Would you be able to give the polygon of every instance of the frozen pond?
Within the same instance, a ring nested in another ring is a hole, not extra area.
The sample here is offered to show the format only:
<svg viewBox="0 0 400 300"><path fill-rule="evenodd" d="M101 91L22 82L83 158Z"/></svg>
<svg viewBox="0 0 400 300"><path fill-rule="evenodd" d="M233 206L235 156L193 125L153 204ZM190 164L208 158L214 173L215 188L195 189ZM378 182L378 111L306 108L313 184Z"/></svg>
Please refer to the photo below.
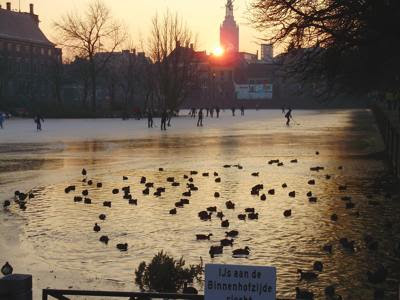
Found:
<svg viewBox="0 0 400 300"><path fill-rule="evenodd" d="M176 257L184 256L187 263L210 262L276 266L278 274L278 297L293 298L296 286L313 290L319 300L326 286L337 283L337 291L346 299L372 299L374 287L385 287L387 299L393 299L398 285L399 271L399 257L395 255L395 245L400 229L397 220L391 228L387 223L398 219L400 205L396 198L384 197L390 191L386 166L378 154L383 148L370 111L363 110L294 111L295 124L287 128L281 111L247 111L245 117L233 117L228 110L218 119L205 118L203 128L196 127L196 120L185 116L171 120L173 127L162 133L159 128L148 129L146 120L45 120L42 132L36 132L33 120L8 120L0 134L0 202L12 198L15 190L34 192L35 198L28 201L26 210L22 211L14 202L8 210L0 211L0 264L10 261L16 273L33 273L36 300L44 287L88 289L138 290L134 283L134 270L142 260L149 261L161 248ZM211 245L218 245L227 230L240 231L232 247L225 247L224 254L211 259L208 252ZM375 269L381 262L390 270L386 284L374 286L367 281L367 271ZM221 222L214 214L211 221L201 221L197 214L210 206L217 206L229 221L229 228L221 228ZM324 262L324 269L313 282L299 281L298 269L311 270L316 260ZM139 182L143 175L157 187L166 187L160 198L153 195L154 189L150 189L150 195L143 195L144 185ZM113 194L111 190L129 185L133 198L138 199L138 206L130 205L121 192ZM236 216L251 206L259 213L259 219L242 221ZM251 254L248 258L232 258L232 249L250 246ZM168 212L180 198L188 198L191 202L172 216ZM75 203L73 197L79 195L87 188L93 204ZM189 197L183 197L188 181L184 176L192 177L198 189ZM250 193L252 186L263 183L266 202ZM355 241L355 252L351 253L340 245L339 239L344 237ZM380 243L377 250L369 250L364 240L365 234L369 234ZM210 241L196 241L195 234L214 233ZM93 185L82 182L81 169L85 167ZM343 196L350 196L355 207L347 210ZM128 252L116 250L116 243L129 243ZM110 241L107 246L99 241L100 235L108 235ZM67 194L63 191L68 185L76 185L76 191ZM327 242L333 245L332 255L322 249ZM224 203L229 200L236 204L235 210L227 209ZM306 195L310 190L318 200L312 204ZM271 159L279 159L285 165L267 164ZM95 221L102 227L99 233L92 231ZM172 186L166 177L174 177L179 186ZM283 211L292 209L292 217L284 218ZM102 201L112 201L112 208L104 207ZM325 169L317 172L309 169L320 165ZM100 222L98 214L106 214L106 220ZM331 214L337 214L338 222L331 221ZM296 198L288 197L290 191L296 191ZM222 181L215 183L214 171ZM223 166L238 164L243 169ZM340 191L339 185L346 185L348 190ZM310 179L315 179L315 185L307 184ZM274 195L267 194L270 189L276 190ZM192 170L198 171L198 175L189 175ZM95 187L98 182L103 183L101 188ZM214 197L215 192L221 193L219 198ZM256 171L260 176L251 176Z"/></svg>

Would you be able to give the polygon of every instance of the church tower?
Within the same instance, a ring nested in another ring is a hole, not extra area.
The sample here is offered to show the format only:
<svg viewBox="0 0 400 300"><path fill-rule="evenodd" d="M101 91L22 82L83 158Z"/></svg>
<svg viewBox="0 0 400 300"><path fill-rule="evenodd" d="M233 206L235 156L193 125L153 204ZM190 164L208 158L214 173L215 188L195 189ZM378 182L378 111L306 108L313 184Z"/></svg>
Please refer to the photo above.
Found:
<svg viewBox="0 0 400 300"><path fill-rule="evenodd" d="M226 52L239 52L239 28L236 23L234 18L233 9L233 0L227 0L226 9L226 14L225 19L222 24L220 28L220 44Z"/></svg>

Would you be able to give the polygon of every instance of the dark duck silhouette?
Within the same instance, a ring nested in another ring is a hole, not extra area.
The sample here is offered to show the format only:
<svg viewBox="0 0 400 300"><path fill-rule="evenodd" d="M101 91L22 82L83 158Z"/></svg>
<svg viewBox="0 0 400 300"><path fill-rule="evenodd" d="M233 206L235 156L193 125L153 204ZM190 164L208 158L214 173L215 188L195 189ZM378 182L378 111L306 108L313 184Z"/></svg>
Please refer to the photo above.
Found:
<svg viewBox="0 0 400 300"><path fill-rule="evenodd" d="M202 234L196 234L196 240L210 240L210 237L214 234L210 233L208 235Z"/></svg>
<svg viewBox="0 0 400 300"><path fill-rule="evenodd" d="M250 253L250 249L247 245L246 247L242 249L243 248L233 250L232 253L233 256L248 256Z"/></svg>
<svg viewBox="0 0 400 300"><path fill-rule="evenodd" d="M1 272L4 276L11 275L13 272L13 267L7 262L2 266L1 271Z"/></svg>

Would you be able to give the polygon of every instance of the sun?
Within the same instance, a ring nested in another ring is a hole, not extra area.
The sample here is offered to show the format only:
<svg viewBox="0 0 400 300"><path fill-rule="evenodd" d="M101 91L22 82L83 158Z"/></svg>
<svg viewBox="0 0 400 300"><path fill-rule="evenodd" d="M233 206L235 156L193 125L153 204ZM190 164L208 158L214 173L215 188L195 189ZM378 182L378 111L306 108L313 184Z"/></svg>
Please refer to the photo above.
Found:
<svg viewBox="0 0 400 300"><path fill-rule="evenodd" d="M218 46L214 48L213 53L215 56L222 56L224 53L224 49L222 47Z"/></svg>

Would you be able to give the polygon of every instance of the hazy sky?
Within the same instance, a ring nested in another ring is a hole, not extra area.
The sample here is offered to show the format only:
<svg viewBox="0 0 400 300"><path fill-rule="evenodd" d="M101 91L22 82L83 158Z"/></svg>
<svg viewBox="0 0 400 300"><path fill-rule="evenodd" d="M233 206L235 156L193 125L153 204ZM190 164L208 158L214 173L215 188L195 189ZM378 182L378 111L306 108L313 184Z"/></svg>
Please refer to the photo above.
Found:
<svg viewBox="0 0 400 300"><path fill-rule="evenodd" d="M104 0L107 6L111 8L112 14L118 19L124 22L128 28L133 38L134 43L140 48L140 38L145 41L149 30L152 16L157 12L163 13L167 8L174 12L175 10L185 20L193 32L198 34L198 49L203 50L212 51L215 47L219 45L219 27L224 18L226 0ZM39 15L41 22L40 26L45 33L51 39L53 35L52 23L65 13L75 9L83 9L89 0L20 0L22 11L29 11L29 3L34 3L35 7L35 13ZM259 34L249 26L246 17L248 4L250 0L235 0L235 18L240 27L240 51L252 52L255 53L259 48ZM13 9L18 9L19 0L0 0L0 2L4 8L7 1L11 1Z"/></svg>

